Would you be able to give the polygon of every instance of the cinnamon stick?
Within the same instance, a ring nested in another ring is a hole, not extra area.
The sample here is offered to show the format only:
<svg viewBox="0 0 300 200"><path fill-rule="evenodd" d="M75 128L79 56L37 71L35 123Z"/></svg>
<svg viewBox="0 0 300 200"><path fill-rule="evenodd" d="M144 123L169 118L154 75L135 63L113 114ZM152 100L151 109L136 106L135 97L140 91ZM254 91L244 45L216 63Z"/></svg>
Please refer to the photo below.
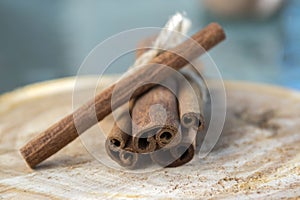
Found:
<svg viewBox="0 0 300 200"><path fill-rule="evenodd" d="M107 138L110 149L124 149L127 142L130 138L131 132L131 121L130 116L126 116L129 114L125 112L123 112L116 118L118 119L114 119L118 122L115 122L112 129L108 135Z"/></svg>
<svg viewBox="0 0 300 200"><path fill-rule="evenodd" d="M116 162L121 166L130 169L134 169L139 168L145 165L145 163L148 163L149 157L148 155L137 153L134 149L132 144L131 127L131 118L126 111L124 107L120 107L120 113L116 119L116 120L111 131L108 135L105 145L106 151L110 158ZM132 106L129 106L130 111Z"/></svg>
<svg viewBox="0 0 300 200"><path fill-rule="evenodd" d="M133 97L136 97L152 87L154 85L145 85L134 91L134 87L140 80L157 82L161 81L167 77L169 72L166 68L156 67L158 66L151 67L151 65L159 64L163 64L172 68L178 70L187 64L188 60L192 60L204 53L204 50L208 50L226 38L221 26L215 23L212 23L191 37L193 41L189 40L186 41L169 51L167 51L152 59L148 66L144 66L140 68L133 73L130 73L125 77L98 94L95 98L89 101L79 108L73 113L54 124L34 138L19 150L27 163L32 168L57 152L78 137L78 135L82 133L100 121L112 112L112 110L120 106L133 94ZM112 105L111 101L112 95L117 84L120 86L116 96L118 97ZM194 46L194 41L203 47L201 48L195 45ZM94 110L96 113L96 118L94 118Z"/></svg>
<svg viewBox="0 0 300 200"><path fill-rule="evenodd" d="M141 156L143 156L135 152L133 152L131 141L131 139L129 139L127 144L123 149L119 148L115 148L111 145L109 140L106 140L105 147L108 154L110 158L116 162L121 166L129 169L133 169L138 167L138 164Z"/></svg>
<svg viewBox="0 0 300 200"><path fill-rule="evenodd" d="M171 143L172 141L172 146L176 145L181 139L181 133L178 129L179 123L178 112L178 108L176 96L169 89L172 89L176 94L177 92L178 85L175 79L169 78L169 85L168 83L169 88L165 88L164 86L157 86L141 96L135 101L133 112L132 115L133 121L136 126L133 127L133 143L136 151L143 153L150 152L163 147ZM136 52L137 58L150 49L151 48L144 48L147 46L151 46L151 43L155 41L156 36L152 36L143 40L138 44L138 48Z"/></svg>
<svg viewBox="0 0 300 200"><path fill-rule="evenodd" d="M175 161L168 165L168 167L177 167L185 164L192 160L194 156L195 152L195 143L185 143L183 142L176 146L171 149L170 150L171 155L175 158L177 158Z"/></svg>
<svg viewBox="0 0 300 200"><path fill-rule="evenodd" d="M156 86L141 96L135 101L132 112L132 118L134 125L132 130L133 138L133 146L137 152L144 153L151 152L158 148L164 147L166 145L172 142L173 146L177 142L173 139L177 138L177 141L181 141L180 140L178 129L179 124L177 100L175 96L169 89L162 86ZM174 89L177 85L176 80L169 80L170 84Z"/></svg>
<svg viewBox="0 0 300 200"><path fill-rule="evenodd" d="M193 128L199 131L203 130L204 126L203 108L204 104L203 99L203 95L201 89L193 77L194 76L198 77L198 79L201 79L200 75L191 67L185 68L184 72L183 73L187 81L188 79L189 84L181 84L179 90L178 97L179 105L179 109L181 125L186 128Z"/></svg>
<svg viewBox="0 0 300 200"><path fill-rule="evenodd" d="M170 148L164 148L151 154L151 159L156 163L162 166L167 167L177 167L185 164L189 162L194 156L196 148L196 137L197 131L193 129L192 128L188 129L182 127L181 129L182 135L181 141L177 145Z"/></svg>
<svg viewBox="0 0 300 200"><path fill-rule="evenodd" d="M111 144L109 140L106 140L105 143L105 148L107 153L109 157L120 165L122 166L121 160L120 157L120 153L122 149L120 148L116 148L113 146Z"/></svg>
<svg viewBox="0 0 300 200"><path fill-rule="evenodd" d="M161 166L168 167L177 167L185 164L189 162L193 157L195 153L195 144L193 143L179 143L178 146L172 147L171 149L165 148L150 154L152 160L156 163Z"/></svg>
<svg viewBox="0 0 300 200"><path fill-rule="evenodd" d="M141 167L146 162L147 162L149 156L147 155L143 155L138 153L133 149L131 131L131 119L129 115L126 114L128 113L123 112L118 116L117 121L118 122L115 122L113 127L106 140L105 145L106 151L110 158L116 162L121 166L129 169L133 169Z"/></svg>

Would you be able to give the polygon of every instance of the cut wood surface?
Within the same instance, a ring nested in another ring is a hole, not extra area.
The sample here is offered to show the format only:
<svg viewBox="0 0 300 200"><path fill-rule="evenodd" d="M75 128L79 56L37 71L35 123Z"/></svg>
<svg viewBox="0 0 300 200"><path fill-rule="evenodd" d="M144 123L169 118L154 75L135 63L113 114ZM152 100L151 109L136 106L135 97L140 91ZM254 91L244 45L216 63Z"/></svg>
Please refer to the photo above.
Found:
<svg viewBox="0 0 300 200"><path fill-rule="evenodd" d="M224 130L217 144L211 153L203 159L195 158L186 165L176 168L168 168L146 173L130 173L110 168L103 165L88 153L82 142L78 139L43 163L35 171L29 168L19 153L19 148L43 130L67 114L72 112L72 95L75 78L68 78L31 85L0 96L0 198L19 199L140 199L189 198L193 199L206 198L261 198L300 197L300 93L272 86L240 82L226 82L227 102L227 115ZM92 87L98 77L81 77L80 81L83 98L85 89ZM107 133L112 126L113 120L110 116L100 124ZM117 77L103 77L100 91L111 84ZM83 143L96 140L87 134ZM103 156L105 151L103 146Z"/></svg>

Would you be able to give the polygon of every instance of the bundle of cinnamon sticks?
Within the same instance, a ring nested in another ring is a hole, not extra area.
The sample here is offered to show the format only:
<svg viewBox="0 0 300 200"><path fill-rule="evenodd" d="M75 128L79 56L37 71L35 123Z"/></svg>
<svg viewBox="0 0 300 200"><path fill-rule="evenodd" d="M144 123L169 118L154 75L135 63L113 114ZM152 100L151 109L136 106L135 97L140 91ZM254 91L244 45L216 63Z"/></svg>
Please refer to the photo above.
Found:
<svg viewBox="0 0 300 200"><path fill-rule="evenodd" d="M194 93L198 94L200 105L200 112L195 112L194 107L197 103L190 97L191 92L185 89L181 83L182 80L173 79L169 71L165 68L158 67L155 65L164 65L173 70L179 70L204 53L212 48L220 42L225 39L225 34L221 26L215 23L212 23L186 40L172 48L161 53L149 61L147 65L138 68L107 88L85 103L73 112L43 131L20 149L22 155L29 166L33 168L63 148L74 140L80 135L106 117L114 110L125 104L128 99L132 99L130 103L132 105L130 110L132 122L128 122L128 116L120 115L116 120L117 124L124 124L123 129L115 125L107 139L106 145L109 155L122 166L132 168L137 167L139 162L144 163L144 159L152 158L155 162L164 166L178 166L187 162L192 159L195 149L195 136L191 135L192 130L202 130L204 122L201 114L202 98L201 93L199 89L191 78L190 84L194 89ZM135 90L134 86L141 80L148 82L168 82L169 88L160 85L150 84L144 85ZM117 85L118 87L117 98L112 101L112 95ZM191 70L187 70L186 79L190 79Z"/></svg>
<svg viewBox="0 0 300 200"><path fill-rule="evenodd" d="M202 131L205 123L202 110L204 105L205 88L201 87L204 83L198 71L194 68L195 66L188 65L181 72L184 77L172 76L167 78L164 85L156 85L150 90L130 101L129 112L125 108L121 108L112 129L107 138L105 145L108 155L121 166L131 169L138 168L143 166L151 161L164 167L176 167L184 164L192 160L196 149L196 135ZM153 38L149 38L141 42L136 53L137 59L150 48L142 48L152 43Z"/></svg>

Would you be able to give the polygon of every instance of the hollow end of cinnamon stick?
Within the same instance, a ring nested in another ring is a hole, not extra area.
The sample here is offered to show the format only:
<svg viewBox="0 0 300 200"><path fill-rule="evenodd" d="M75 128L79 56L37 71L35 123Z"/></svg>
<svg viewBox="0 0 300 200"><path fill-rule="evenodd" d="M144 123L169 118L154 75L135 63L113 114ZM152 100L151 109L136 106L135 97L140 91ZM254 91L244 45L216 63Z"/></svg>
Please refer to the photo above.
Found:
<svg viewBox="0 0 300 200"><path fill-rule="evenodd" d="M179 107L180 119L181 125L185 128L190 129L188 128L193 128L199 131L203 130L204 126L204 119L203 115L204 99L203 88L204 82L199 72L191 67L187 67L183 74L189 84L184 84L180 85L178 95Z"/></svg>
<svg viewBox="0 0 300 200"><path fill-rule="evenodd" d="M122 162L123 162L125 166L131 166L135 163L137 162L138 158L138 157L135 152L134 154L133 152L124 150L124 152L123 150L120 154L120 160L122 160Z"/></svg>
<svg viewBox="0 0 300 200"><path fill-rule="evenodd" d="M159 150L151 153L150 156L153 162L163 167L166 167L171 164L174 160L174 159L171 154L170 151L170 149L165 148L160 150Z"/></svg>
<svg viewBox="0 0 300 200"><path fill-rule="evenodd" d="M150 154L152 160L157 164L164 167L177 167L183 165L187 163L191 160L193 159L195 152L195 148L193 144L184 143L180 143L179 145L170 149L169 148L165 148Z"/></svg>
<svg viewBox="0 0 300 200"><path fill-rule="evenodd" d="M124 149L126 145L126 144L130 138L129 131L131 131L131 123L130 119L120 119L118 123L120 123L120 124L124 130L122 130L117 123L116 124L115 122L112 129L108 135L107 140L109 141L108 144L112 147L110 148L114 148L119 149L117 148ZM125 118L125 116L122 117Z"/></svg>
<svg viewBox="0 0 300 200"><path fill-rule="evenodd" d="M105 148L107 153L110 158L116 162L121 165L120 160L120 150L122 149L118 148L115 148L115 147L111 145L109 140L106 140L105 144Z"/></svg>
<svg viewBox="0 0 300 200"><path fill-rule="evenodd" d="M138 153L132 152L132 149L128 143L128 146L124 148L126 149L116 148L111 145L109 140L106 140L105 146L106 150L107 153L109 157L121 166L129 169L133 169L137 167L139 161L139 157Z"/></svg>
<svg viewBox="0 0 300 200"><path fill-rule="evenodd" d="M160 149L165 147L170 148L177 145L181 140L182 136L181 132L179 128L180 127L176 127L168 126L170 127L165 127L159 130L156 135L157 149Z"/></svg>
<svg viewBox="0 0 300 200"><path fill-rule="evenodd" d="M185 164L190 161L193 157L195 153L196 145L195 147L196 141L195 142L196 135L196 131L191 129L182 128L181 133L182 138L178 144L174 146L170 147L167 146L163 148L152 153L151 154L151 159L157 164L164 167L177 167Z"/></svg>
<svg viewBox="0 0 300 200"><path fill-rule="evenodd" d="M178 113L178 107L176 98L173 92L169 89L163 86L157 85L157 86L148 91L144 94L138 98L137 98L133 107L132 114L133 123L137 124L133 128L132 133L134 137L134 146L138 152L145 153L154 151L157 147L160 148L170 143L176 135L178 131L179 122ZM171 79L167 81L171 82L172 88L177 88L177 84L175 80Z"/></svg>
<svg viewBox="0 0 300 200"><path fill-rule="evenodd" d="M159 145L160 146L162 147L170 143L171 143L172 139L173 139L175 134L172 131L164 130L160 132L159 132L156 137L156 139Z"/></svg>
<svg viewBox="0 0 300 200"><path fill-rule="evenodd" d="M156 146L156 141L154 135L156 131L156 129L152 130L148 130L144 132L141 132L134 136L132 141L134 150L140 153L147 153L155 151L157 144Z"/></svg>
<svg viewBox="0 0 300 200"><path fill-rule="evenodd" d="M119 157L120 157L121 165L122 166L129 169L133 169L138 167L139 156L138 153L135 153L130 151L126 149L125 150L121 150Z"/></svg>
<svg viewBox="0 0 300 200"><path fill-rule="evenodd" d="M194 128L199 131L203 130L205 124L203 116L199 113L189 112L185 112L187 113L183 113L181 119L181 123L184 128Z"/></svg>
<svg viewBox="0 0 300 200"><path fill-rule="evenodd" d="M177 167L185 164L192 160L194 156L195 152L195 147L193 144L187 143L181 143L175 147L171 149L170 150L170 154L171 154L173 158L177 158L175 161L168 165L168 167Z"/></svg>

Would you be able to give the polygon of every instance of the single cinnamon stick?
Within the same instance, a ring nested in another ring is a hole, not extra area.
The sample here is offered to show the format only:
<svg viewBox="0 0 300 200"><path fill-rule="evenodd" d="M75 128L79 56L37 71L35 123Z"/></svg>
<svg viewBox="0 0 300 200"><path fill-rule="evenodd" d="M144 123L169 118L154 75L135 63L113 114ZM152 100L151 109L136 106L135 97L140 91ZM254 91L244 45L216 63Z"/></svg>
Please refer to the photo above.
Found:
<svg viewBox="0 0 300 200"><path fill-rule="evenodd" d="M177 167L185 164L192 160L194 156L195 152L195 143L185 143L183 142L179 144L179 145L172 148L170 150L171 155L175 158L177 158L175 161L168 165L168 167Z"/></svg>
<svg viewBox="0 0 300 200"><path fill-rule="evenodd" d="M120 106L133 94L133 97L136 97L152 87L154 85L145 85L134 91L136 83L142 80L159 82L163 80L167 77L169 72L166 68L162 68L155 66L151 67L151 65L162 64L178 70L187 64L188 60L192 60L204 53L204 50L208 50L220 42L225 39L225 34L221 26L215 23L212 23L191 37L194 41L188 40L169 51L163 53L151 60L149 66L144 66L140 68L133 73L130 73L125 77L101 92L93 99L89 101L79 108L73 113L67 116L50 127L34 138L19 150L29 166L33 168L34 167L60 150L75 139L82 133L100 121L112 112L112 110ZM111 98L117 83L120 86L116 96L118 97L112 105ZM200 48L193 43L197 42L203 49ZM96 120L93 118L96 113Z"/></svg>
<svg viewBox="0 0 300 200"><path fill-rule="evenodd" d="M105 145L106 151L110 158L116 162L121 166L129 169L133 169L141 167L147 161L149 156L140 154L135 151L134 150L132 146L131 125L131 119L128 113L122 112L118 117L115 122L113 127L107 138ZM122 110L124 111L123 107Z"/></svg>
<svg viewBox="0 0 300 200"><path fill-rule="evenodd" d="M192 67L188 67L187 69L186 67L184 72L182 72L187 80L188 80L189 84L181 84L179 90L178 94L179 108L180 117L181 125L186 128L194 128L198 130L199 131L203 130L204 126L203 107L204 106L203 95L201 89L194 79L193 80L193 76L197 76L200 80L201 79L199 74L198 73L194 71Z"/></svg>
<svg viewBox="0 0 300 200"><path fill-rule="evenodd" d="M118 119L114 119L118 122L115 122L112 129L108 135L107 138L110 149L124 149L127 142L130 138L131 134L131 121L130 116L126 116L129 114L125 112L123 112L116 118Z"/></svg>
<svg viewBox="0 0 300 200"><path fill-rule="evenodd" d="M180 143L170 148L164 148L151 154L151 159L156 163L162 166L167 167L177 167L185 164L189 162L193 157L195 153L196 145L196 130L189 128L191 129L181 128L182 136Z"/></svg>
<svg viewBox="0 0 300 200"><path fill-rule="evenodd" d="M184 127L181 127L182 137L182 139L180 143L174 147L170 149L170 151L171 155L175 158L177 158L177 160L170 165L172 166L177 166L182 165L190 161L193 157L195 153L196 147L196 137L198 132L194 128L190 128L188 129Z"/></svg>
<svg viewBox="0 0 300 200"><path fill-rule="evenodd" d="M138 164L139 158L143 155L139 155L136 151L135 153L132 147L132 140L130 137L130 141L129 139L127 145L121 152L120 155L120 159L122 163L121 165L124 167L131 169L136 168Z"/></svg>
<svg viewBox="0 0 300 200"><path fill-rule="evenodd" d="M114 124L113 128L109 134L105 144L106 151L110 158L116 162L121 166L129 169L133 169L138 168L144 164L147 159L147 155L143 155L138 153L134 150L132 146L131 125L131 119L129 115L126 114L128 113L123 112L118 116L117 120Z"/></svg>
<svg viewBox="0 0 300 200"><path fill-rule="evenodd" d="M139 157L143 156L133 151L131 142L133 141L129 137L128 142L124 148L123 149L119 148L113 148L115 147L111 145L109 140L106 140L105 147L108 154L110 158L116 162L121 166L129 169L133 169L138 167L139 160L142 159Z"/></svg>
<svg viewBox="0 0 300 200"><path fill-rule="evenodd" d="M163 147L168 144L172 142L172 146L176 145L181 139L181 133L178 129L179 124L177 99L175 95L169 89L172 89L176 94L177 92L178 84L175 79L169 78L168 82L169 90L163 86L157 86L141 96L136 100L133 106L133 111L132 115L133 121L136 126L133 127L133 142L135 150L142 153L151 152L155 150ZM142 40L138 45L136 53L137 58L150 49L151 48L144 48L147 46L151 46L151 43L155 41L156 36L152 37Z"/></svg>
<svg viewBox="0 0 300 200"><path fill-rule="evenodd" d="M179 138L178 143L180 140L178 129L179 124L178 111L177 100L175 96L169 89L162 86L156 86L141 96L135 101L132 112L132 120L134 124L132 131L133 137L133 146L137 152L144 153L151 152L158 148L160 148L172 142L172 144L177 142L173 138ZM169 83L174 90L177 85L176 80L170 80Z"/></svg>
<svg viewBox="0 0 300 200"><path fill-rule="evenodd" d="M116 148L115 146L111 145L111 144L109 140L106 140L105 143L105 148L107 153L109 157L120 165L122 166L122 163L120 157L120 153L122 149L120 148Z"/></svg>
<svg viewBox="0 0 300 200"><path fill-rule="evenodd" d="M193 157L195 153L195 147L194 143L181 143L177 146L173 147L170 149L162 149L156 152L151 153L150 155L152 160L156 163L161 166L168 167L177 167L185 164L189 162ZM182 152L183 148L186 151ZM173 155L176 154L176 156Z"/></svg>

